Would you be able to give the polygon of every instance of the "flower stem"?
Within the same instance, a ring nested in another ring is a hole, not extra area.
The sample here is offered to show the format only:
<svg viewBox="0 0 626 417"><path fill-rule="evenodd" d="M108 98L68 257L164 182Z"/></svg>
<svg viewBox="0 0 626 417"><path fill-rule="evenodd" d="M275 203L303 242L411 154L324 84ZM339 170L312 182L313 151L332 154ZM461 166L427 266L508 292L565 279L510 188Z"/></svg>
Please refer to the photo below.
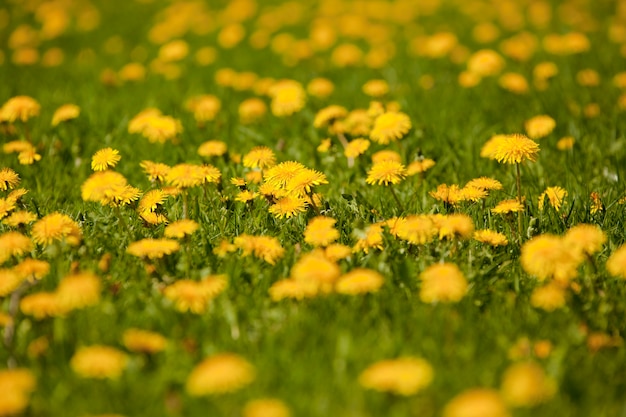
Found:
<svg viewBox="0 0 626 417"><path fill-rule="evenodd" d="M115 206L115 211L118 218L118 222L124 230L128 230L128 228L125 221L124 220L122 213L119 206Z"/></svg>
<svg viewBox="0 0 626 417"><path fill-rule="evenodd" d="M316 204L315 203L313 195L313 194L312 190L311 192L307 193L308 199L309 197L309 202L311 206L314 210L316 214L317 215L319 216L320 215L320 211Z"/></svg>
<svg viewBox="0 0 626 417"><path fill-rule="evenodd" d="M520 164L516 162L516 177L517 197L519 204L523 204L522 200L521 187L521 177ZM517 213L518 230L519 242L521 242L523 238L522 231L522 211Z"/></svg>
<svg viewBox="0 0 626 417"><path fill-rule="evenodd" d="M183 219L187 219L188 215L188 207L187 190L185 189L183 189L182 194L183 204L182 213L182 217Z"/></svg>
<svg viewBox="0 0 626 417"><path fill-rule="evenodd" d="M387 188L389 188L396 202L399 209L400 209L400 213L402 213L404 212L404 208L392 185L391 185Z"/></svg>

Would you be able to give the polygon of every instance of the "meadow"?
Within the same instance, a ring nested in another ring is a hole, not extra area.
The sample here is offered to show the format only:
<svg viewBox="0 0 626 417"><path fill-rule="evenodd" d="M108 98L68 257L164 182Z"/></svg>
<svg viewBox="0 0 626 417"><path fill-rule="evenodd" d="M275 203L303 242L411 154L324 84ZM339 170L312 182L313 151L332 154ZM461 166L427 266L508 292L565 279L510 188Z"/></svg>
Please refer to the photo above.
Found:
<svg viewBox="0 0 626 417"><path fill-rule="evenodd" d="M7 0L0 5L0 332L0 416L90 416L393 417L626 416L626 252L624 218L626 207L626 2L603 0L325 0L321 1L71 0Z"/></svg>

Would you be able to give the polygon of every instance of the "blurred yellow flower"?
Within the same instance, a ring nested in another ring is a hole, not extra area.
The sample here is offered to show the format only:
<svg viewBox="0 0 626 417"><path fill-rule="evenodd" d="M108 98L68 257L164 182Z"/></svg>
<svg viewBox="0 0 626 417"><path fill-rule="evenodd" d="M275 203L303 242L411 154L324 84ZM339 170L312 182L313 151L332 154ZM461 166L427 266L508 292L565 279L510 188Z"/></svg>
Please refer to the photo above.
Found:
<svg viewBox="0 0 626 417"><path fill-rule="evenodd" d="M443 412L443 417L510 417L511 415L507 409L505 402L497 391L485 388L474 388L465 391L459 394L449 401L446 405Z"/></svg>
<svg viewBox="0 0 626 417"><path fill-rule="evenodd" d="M114 166L121 160L121 156L119 155L119 151L108 147L98 150L92 157L91 166L92 170L97 171L104 171Z"/></svg>
<svg viewBox="0 0 626 417"><path fill-rule="evenodd" d="M51 121L52 126L56 126L62 122L74 119L78 117L80 113L80 109L77 105L73 104L64 104L57 109L54 114L52 118L52 123Z"/></svg>
<svg viewBox="0 0 626 417"><path fill-rule="evenodd" d="M128 360L128 356L119 350L112 347L99 345L93 345L79 348L71 359L70 366L75 373L84 378L109 379L118 379L127 366Z"/></svg>
<svg viewBox="0 0 626 417"><path fill-rule="evenodd" d="M455 264L446 263L432 265L425 269L420 275L421 284L420 295L420 300L426 303L449 302L458 302L465 296L468 290L468 284L463 274Z"/></svg>
<svg viewBox="0 0 626 417"><path fill-rule="evenodd" d="M424 359L412 357L405 357L401 358L380 361L373 364L363 371L359 376L359 384L365 388L383 392L388 392L399 395L408 396L413 395L429 386L434 378L434 371L431 365Z"/></svg>
<svg viewBox="0 0 626 417"><path fill-rule="evenodd" d="M195 397L200 396L225 393L237 391L251 383L255 378L256 373L254 367L246 360L238 355L230 353L223 353L208 358L196 365L189 375L186 382L186 390L188 394Z"/></svg>

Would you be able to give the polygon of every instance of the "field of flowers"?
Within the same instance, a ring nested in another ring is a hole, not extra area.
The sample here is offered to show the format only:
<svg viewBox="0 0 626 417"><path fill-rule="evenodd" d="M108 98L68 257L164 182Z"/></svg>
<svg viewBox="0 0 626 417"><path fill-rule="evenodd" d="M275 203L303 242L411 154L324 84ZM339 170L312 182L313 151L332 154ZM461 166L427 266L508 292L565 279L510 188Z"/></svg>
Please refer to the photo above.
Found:
<svg viewBox="0 0 626 417"><path fill-rule="evenodd" d="M626 207L626 1L608 0L221 0L6 0L0 4L0 373L0 416L73 416L393 417L626 416L626 236L624 223Z"/></svg>

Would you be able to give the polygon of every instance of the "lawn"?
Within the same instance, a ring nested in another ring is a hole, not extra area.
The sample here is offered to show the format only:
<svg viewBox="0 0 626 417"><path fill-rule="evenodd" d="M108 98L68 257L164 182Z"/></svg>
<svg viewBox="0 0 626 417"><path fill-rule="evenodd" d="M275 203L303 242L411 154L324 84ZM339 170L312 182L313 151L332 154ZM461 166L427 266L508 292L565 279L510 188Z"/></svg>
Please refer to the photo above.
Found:
<svg viewBox="0 0 626 417"><path fill-rule="evenodd" d="M613 1L471 0L196 1L192 0L9 0L0 6L0 287L0 416L218 416L271 417L302 416L391 417L626 416L626 324L626 186L626 67L626 3Z"/></svg>

